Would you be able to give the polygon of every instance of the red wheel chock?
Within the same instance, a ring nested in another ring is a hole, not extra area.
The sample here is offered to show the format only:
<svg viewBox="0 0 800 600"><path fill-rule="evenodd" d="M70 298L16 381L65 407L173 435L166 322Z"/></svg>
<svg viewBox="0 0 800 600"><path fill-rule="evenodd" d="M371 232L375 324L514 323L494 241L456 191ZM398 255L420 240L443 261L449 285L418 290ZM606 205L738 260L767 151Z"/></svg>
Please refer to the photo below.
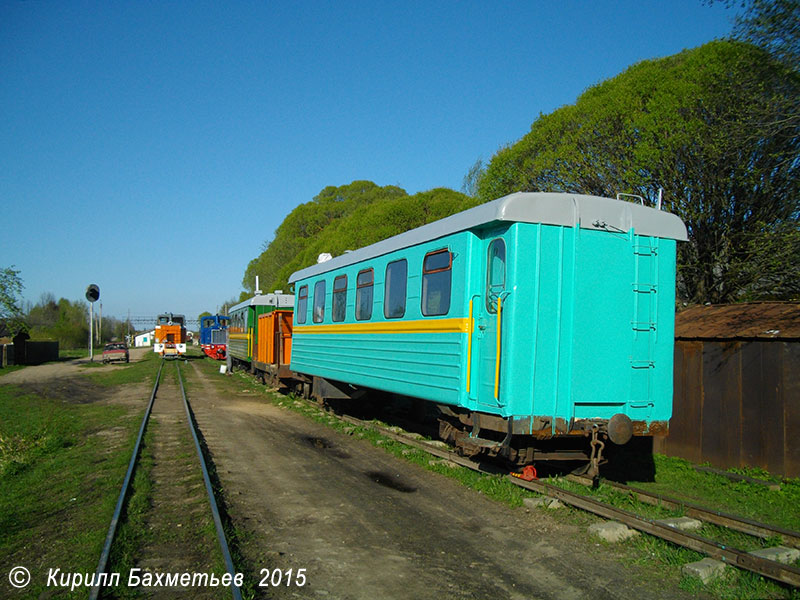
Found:
<svg viewBox="0 0 800 600"><path fill-rule="evenodd" d="M532 481L538 479L537 472L533 465L527 465L522 469L521 473L511 473L512 476L522 479L526 481Z"/></svg>

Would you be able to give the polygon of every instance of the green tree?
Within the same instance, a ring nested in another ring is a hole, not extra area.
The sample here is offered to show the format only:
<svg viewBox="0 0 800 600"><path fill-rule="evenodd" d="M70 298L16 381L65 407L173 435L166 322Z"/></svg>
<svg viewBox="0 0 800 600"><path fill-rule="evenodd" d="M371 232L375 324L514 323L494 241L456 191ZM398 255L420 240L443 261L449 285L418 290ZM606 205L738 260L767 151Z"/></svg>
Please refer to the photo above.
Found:
<svg viewBox="0 0 800 600"><path fill-rule="evenodd" d="M52 293L48 292L42 294L38 303L29 309L27 319L30 326L29 331L32 339L51 339L58 340L61 348L66 349L82 348L88 343L88 305L84 300L72 301L62 298L56 302ZM124 324L116 319L108 317L103 320L103 341L109 341L113 337L121 338L124 334Z"/></svg>
<svg viewBox="0 0 800 600"><path fill-rule="evenodd" d="M800 0L742 0L744 12L736 17L733 33L734 38L761 47L796 76L800 71ZM792 87L789 80L789 90L781 90L766 97L763 103L753 107L745 128L740 131L754 141L764 137L779 138L796 137L800 121L800 97ZM756 88L761 84L757 76L742 83L750 88ZM791 160L797 156L786 158Z"/></svg>
<svg viewBox="0 0 800 600"><path fill-rule="evenodd" d="M478 183L485 171L483 161L480 157L472 166L464 177L463 179L461 191L465 194L471 197L476 197L478 192Z"/></svg>
<svg viewBox="0 0 800 600"><path fill-rule="evenodd" d="M791 98L800 95L799 75L752 44L730 41L717 41L666 58L638 63L620 75L587 90L575 103L538 118L522 140L497 152L478 183L478 195L484 202L515 191L561 191L614 197L619 192L637 194L652 202L663 187L666 209L679 215L687 224L691 242L679 245L679 295L692 302L725 302L753 298L791 298L800 295L795 238L800 214L800 192L798 179L800 135L796 126L778 136L755 126L752 115L770 106L777 121ZM794 258L789 262L767 259L787 255Z"/></svg>
<svg viewBox="0 0 800 600"><path fill-rule="evenodd" d="M380 187L369 181L355 181L347 185L338 187L330 186L323 189L312 201L299 205L288 215L277 229L272 241L264 243L262 253L248 264L242 282L245 289L244 297L251 295L255 288L255 275L259 276L261 289L267 292L285 285L286 277L284 273L287 264L298 264L298 258L319 236L325 230L340 219L356 213L371 204L407 196L405 191L395 186Z"/></svg>
<svg viewBox="0 0 800 600"><path fill-rule="evenodd" d="M439 188L409 196L399 188L391 186L381 188L371 182L357 181L345 186L325 188L313 201L298 207L279 226L274 239L266 245L262 254L251 262L245 275L245 282L259 273L262 290L288 289L288 278L293 272L316 263L319 254L328 253L337 256L349 250L354 250L477 205L479 200L447 188ZM241 300L247 298L251 292L242 292Z"/></svg>
<svg viewBox="0 0 800 600"><path fill-rule="evenodd" d="M40 298L37 304L30 308L27 315L27 321L30 329L34 331L46 329L55 325L59 320L59 305L56 301L55 297L51 292L46 292L41 294Z"/></svg>
<svg viewBox="0 0 800 600"><path fill-rule="evenodd" d="M14 269L13 266L0 269L0 336L16 335L19 331L26 331L27 327L23 315L17 296L20 295L24 287L21 279L19 275L20 271Z"/></svg>
<svg viewBox="0 0 800 600"><path fill-rule="evenodd" d="M204 311L198 315L198 321L203 321L201 320L205 317L213 316L211 315L213 314L207 311Z"/></svg>
<svg viewBox="0 0 800 600"><path fill-rule="evenodd" d="M737 39L751 43L767 51L775 58L796 71L800 69L800 0L744 0L741 4L744 10L736 17L733 35ZM730 6L737 3L729 1L726 3Z"/></svg>

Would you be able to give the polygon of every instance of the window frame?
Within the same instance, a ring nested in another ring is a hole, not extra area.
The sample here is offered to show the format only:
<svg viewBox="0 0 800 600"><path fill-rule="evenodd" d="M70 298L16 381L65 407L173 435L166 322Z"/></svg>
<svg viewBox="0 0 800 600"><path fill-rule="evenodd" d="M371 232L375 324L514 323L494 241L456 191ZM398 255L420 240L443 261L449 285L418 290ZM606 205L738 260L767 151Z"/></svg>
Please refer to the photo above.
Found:
<svg viewBox="0 0 800 600"><path fill-rule="evenodd" d="M308 296L308 285L306 284L299 288L298 293L298 297L296 321L299 324L305 324L307 320Z"/></svg>
<svg viewBox="0 0 800 600"><path fill-rule="evenodd" d="M348 278L345 273L334 278L332 293L331 318L333 322L343 322L346 318L347 296L347 290ZM340 289L337 289L337 283L342 280L344 281L344 287ZM341 310L340 318L337 319L337 308L338 306ZM341 298L341 301L337 302L337 298Z"/></svg>
<svg viewBox="0 0 800 600"><path fill-rule="evenodd" d="M408 262L406 258L402 258L387 263L385 271L384 286L384 317L387 319L402 319L405 315L407 307L408 289ZM389 271L392 265L403 263L405 268L405 275L403 287L403 294L402 313L390 316L387 310L389 307L390 296L389 281Z"/></svg>
<svg viewBox="0 0 800 600"><path fill-rule="evenodd" d="M372 316L374 300L374 268L371 267L358 271L356 279L355 319L360 321L371 320ZM368 306L368 313L365 317L360 313L361 301L363 288L370 288L371 297ZM370 273L370 279L368 283L359 283L361 276L366 273Z"/></svg>
<svg viewBox="0 0 800 600"><path fill-rule="evenodd" d="M452 276L453 254L448 247L427 252L423 258L422 267L422 277L420 299L420 309L423 317L443 316L448 314L452 301ZM428 281L427 276L445 272L449 272L449 276L447 282L448 300L445 312L426 312L428 308L426 304L427 294L426 282ZM426 263L430 257L444 253L448 253L448 264L444 267L428 270L426 268Z"/></svg>
<svg viewBox="0 0 800 600"><path fill-rule="evenodd" d="M498 237L492 240L487 248L486 276L485 303L488 312L494 314L497 312L496 302L490 301L498 297L506 287L507 275L507 246L504 238ZM492 255L491 251L493 247L498 242L502 243L503 253L502 263L503 265L502 284L492 284L492 268L491 259ZM494 293L492 288L500 288L500 293Z"/></svg>
<svg viewBox="0 0 800 600"><path fill-rule="evenodd" d="M324 323L325 318L325 307L326 285L326 279L322 279L315 282L312 309L312 322L316 324ZM320 302L318 305L318 290L321 290L321 294L319 294ZM319 310L319 318L318 315L318 308Z"/></svg>

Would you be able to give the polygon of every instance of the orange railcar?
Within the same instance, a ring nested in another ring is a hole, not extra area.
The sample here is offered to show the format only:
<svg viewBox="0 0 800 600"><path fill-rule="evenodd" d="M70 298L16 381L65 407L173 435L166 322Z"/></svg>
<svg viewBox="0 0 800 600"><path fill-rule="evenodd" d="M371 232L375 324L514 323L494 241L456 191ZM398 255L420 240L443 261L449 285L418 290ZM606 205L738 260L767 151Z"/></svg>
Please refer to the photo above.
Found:
<svg viewBox="0 0 800 600"><path fill-rule="evenodd" d="M293 311L285 310L275 310L269 313L263 314L258 317L258 333L256 359L259 362L272 365L286 365L290 363L293 320Z"/></svg>
<svg viewBox="0 0 800 600"><path fill-rule="evenodd" d="M277 384L280 379L290 378L292 374L289 368L291 357L293 321L293 310L275 310L258 316L257 336L254 360L253 362L254 370Z"/></svg>

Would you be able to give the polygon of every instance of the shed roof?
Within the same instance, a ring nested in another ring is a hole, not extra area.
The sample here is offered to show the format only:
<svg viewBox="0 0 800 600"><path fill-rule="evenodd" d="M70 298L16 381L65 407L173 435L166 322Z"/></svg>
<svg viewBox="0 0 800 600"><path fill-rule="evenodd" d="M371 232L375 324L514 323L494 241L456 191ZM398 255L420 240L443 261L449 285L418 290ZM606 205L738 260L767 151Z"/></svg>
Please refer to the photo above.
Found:
<svg viewBox="0 0 800 600"><path fill-rule="evenodd" d="M405 248L494 222L519 222L548 224L616 232L628 232L632 227L637 234L684 241L688 240L686 227L680 218L674 214L626 201L595 196L564 193L539 193L517 192L408 231L371 245L336 257L331 260L305 268L292 274L289 279L290 283Z"/></svg>
<svg viewBox="0 0 800 600"><path fill-rule="evenodd" d="M800 303L782 302L755 302L738 304L696 306L676 314L675 338L682 339L800 339Z"/></svg>

